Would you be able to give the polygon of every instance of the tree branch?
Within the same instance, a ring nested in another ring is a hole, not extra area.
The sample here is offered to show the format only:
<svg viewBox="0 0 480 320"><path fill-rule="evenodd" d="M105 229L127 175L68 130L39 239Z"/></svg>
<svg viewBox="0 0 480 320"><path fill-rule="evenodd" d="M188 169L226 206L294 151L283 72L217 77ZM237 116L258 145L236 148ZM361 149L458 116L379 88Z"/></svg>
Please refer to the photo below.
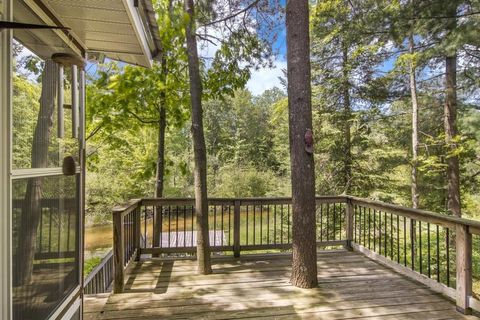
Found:
<svg viewBox="0 0 480 320"><path fill-rule="evenodd" d="M101 127L102 128L104 124L103 122L95 128L86 138L85 141L87 141L100 131Z"/></svg>
<svg viewBox="0 0 480 320"><path fill-rule="evenodd" d="M233 18L249 10L258 4L260 0L256 0L250 4L243 9L237 12L223 18L210 22L207 23L201 26L201 27L205 27L209 26L222 22L224 22Z"/></svg>
<svg viewBox="0 0 480 320"><path fill-rule="evenodd" d="M133 112L129 110L126 110L127 112L128 113L135 117L136 119L142 123L147 124L155 124L159 122L159 120L153 119L154 120L150 119L149 120L143 119Z"/></svg>

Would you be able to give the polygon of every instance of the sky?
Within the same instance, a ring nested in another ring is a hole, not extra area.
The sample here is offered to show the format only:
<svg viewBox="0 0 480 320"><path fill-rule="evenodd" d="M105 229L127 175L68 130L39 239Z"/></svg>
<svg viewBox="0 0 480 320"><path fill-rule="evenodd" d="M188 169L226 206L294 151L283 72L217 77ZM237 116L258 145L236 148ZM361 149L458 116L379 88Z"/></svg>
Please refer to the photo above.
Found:
<svg viewBox="0 0 480 320"><path fill-rule="evenodd" d="M251 77L247 84L247 88L255 95L260 95L266 90L276 87L283 89L280 82L279 77L284 75L282 69L286 69L287 65L286 60L286 32L284 23L280 23L275 28L277 33L277 37L275 43L273 43L273 50L275 54L273 61L273 68L262 68L258 70L251 70ZM199 55L204 58L210 58L214 56L218 48L218 45L213 45L212 43L204 41L199 41L198 43ZM222 36L218 31L213 28L208 30L208 34L221 38ZM280 0L280 5L285 6L285 0Z"/></svg>
<svg viewBox="0 0 480 320"><path fill-rule="evenodd" d="M279 77L284 75L283 74L282 70L287 68L286 55L286 31L284 27L279 31L278 37L276 41L273 46L274 50L278 53L275 57L273 65L275 65L273 69L268 68L264 68L257 70L252 71L251 78L247 84L247 88L255 95L260 95L266 90L276 87L283 89L280 83Z"/></svg>

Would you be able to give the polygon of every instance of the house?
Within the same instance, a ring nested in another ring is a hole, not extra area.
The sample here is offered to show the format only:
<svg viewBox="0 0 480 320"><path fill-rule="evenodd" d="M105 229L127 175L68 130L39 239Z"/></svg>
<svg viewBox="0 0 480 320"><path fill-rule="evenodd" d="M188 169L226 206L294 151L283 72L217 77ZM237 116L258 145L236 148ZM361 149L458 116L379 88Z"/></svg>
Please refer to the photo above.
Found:
<svg viewBox="0 0 480 320"><path fill-rule="evenodd" d="M151 0L0 0L0 13L2 24L0 30L0 186L0 319L80 319L82 310L83 264L83 229L85 161L85 67L87 60L99 60L105 57L149 68L160 52L158 27ZM32 103L33 116L27 119L21 118L13 92L15 61L12 54L23 54L11 51L19 46L35 54L44 65L39 84L41 88L40 99ZM18 151L18 135L27 138L28 150Z"/></svg>

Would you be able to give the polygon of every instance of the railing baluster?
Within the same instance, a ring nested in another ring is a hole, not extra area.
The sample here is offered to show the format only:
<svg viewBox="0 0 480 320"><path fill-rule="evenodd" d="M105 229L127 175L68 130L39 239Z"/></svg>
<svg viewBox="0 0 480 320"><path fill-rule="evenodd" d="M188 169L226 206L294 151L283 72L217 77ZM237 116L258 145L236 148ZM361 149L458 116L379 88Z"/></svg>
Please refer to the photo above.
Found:
<svg viewBox="0 0 480 320"><path fill-rule="evenodd" d="M213 221L214 219L213 227L213 232L214 230L213 237L213 244L211 244L211 246L215 246L216 244L216 220L217 210L217 206L215 205L214 204L213 211L214 209L213 214Z"/></svg>
<svg viewBox="0 0 480 320"><path fill-rule="evenodd" d="M372 209L368 208L368 247L370 251L371 248L371 210Z"/></svg>
<svg viewBox="0 0 480 320"><path fill-rule="evenodd" d="M326 240L328 241L330 240L329 229L329 205L327 202L326 207L326 224L327 228L326 233Z"/></svg>
<svg viewBox="0 0 480 320"><path fill-rule="evenodd" d="M168 209L168 248L172 247L171 246L171 207L169 204Z"/></svg>
<svg viewBox="0 0 480 320"><path fill-rule="evenodd" d="M48 247L48 252L50 252L53 250L51 249L52 243L52 213L53 209L51 208L48 209L49 215L49 230Z"/></svg>
<svg viewBox="0 0 480 320"><path fill-rule="evenodd" d="M194 219L196 219L195 214L195 208L193 205L191 208L191 238L191 247L194 247L193 235L195 231L194 228Z"/></svg>
<svg viewBox="0 0 480 320"><path fill-rule="evenodd" d="M446 267L447 283L447 287L450 287L450 233L449 228L446 228L446 260L447 262Z"/></svg>
<svg viewBox="0 0 480 320"><path fill-rule="evenodd" d="M431 245L430 228L430 223L427 223L427 247L428 251L427 258L428 265L427 266L427 273L429 278L431 278L431 264L430 260L431 256Z"/></svg>
<svg viewBox="0 0 480 320"><path fill-rule="evenodd" d="M284 243L283 238L284 240L283 231L284 227L283 227L284 211L284 207L282 203L281 208L281 230L280 228L281 232L281 243L282 245Z"/></svg>
<svg viewBox="0 0 480 320"><path fill-rule="evenodd" d="M178 247L179 247L178 234L179 234L178 221L178 208L179 208L177 204L175 207L176 220L175 225L175 235L176 237L175 242L175 246Z"/></svg>
<svg viewBox="0 0 480 320"><path fill-rule="evenodd" d="M270 205L267 205L267 244L270 244Z"/></svg>
<svg viewBox="0 0 480 320"><path fill-rule="evenodd" d="M391 212L390 214L390 257L393 262L394 258L393 257L394 253L394 242L393 231L394 233L393 224L393 216Z"/></svg>
<svg viewBox="0 0 480 320"><path fill-rule="evenodd" d="M147 208L145 205L144 210L144 248L147 248L147 240L148 242L147 237Z"/></svg>
<svg viewBox="0 0 480 320"><path fill-rule="evenodd" d="M256 243L256 238L255 236L257 232L256 229L256 207L254 204L253 209L253 235L252 233L253 237L253 245L257 244Z"/></svg>
<svg viewBox="0 0 480 320"><path fill-rule="evenodd" d="M366 246L367 232L368 225L367 224L367 216L366 207L364 207L363 210L363 246Z"/></svg>
<svg viewBox="0 0 480 320"><path fill-rule="evenodd" d="M400 216L398 215L396 215L397 219L397 263L400 264Z"/></svg>
<svg viewBox="0 0 480 320"><path fill-rule="evenodd" d="M385 210L384 215L384 222L385 226L384 237L384 256L387 257L388 257L387 247L388 239L387 241L388 231L387 217L387 213Z"/></svg>
<svg viewBox="0 0 480 320"><path fill-rule="evenodd" d="M274 237L273 235L274 240L274 244L277 244L276 232L277 228L277 212L276 208L277 210L277 205L274 205L274 213L273 211L274 217Z"/></svg>
<svg viewBox="0 0 480 320"><path fill-rule="evenodd" d="M231 205L229 205L228 208L228 231L229 229L228 236L228 246L232 245L231 244L231 239L232 231L233 231L231 227Z"/></svg>
<svg viewBox="0 0 480 320"><path fill-rule="evenodd" d="M357 242L357 237L358 229L357 227L358 223L357 206L355 203L353 206L353 217L354 215L353 222L353 231L354 229L353 236L353 241L356 242Z"/></svg>
<svg viewBox="0 0 480 320"><path fill-rule="evenodd" d="M287 243L291 244L290 239L290 205L287 205L287 222L288 226L287 239L288 240Z"/></svg>
<svg viewBox="0 0 480 320"><path fill-rule="evenodd" d="M221 205L221 230L222 234L221 239L221 246L225 245L224 244L224 235L223 237L224 233L224 207L225 206Z"/></svg>
<svg viewBox="0 0 480 320"><path fill-rule="evenodd" d="M436 225L436 260L437 282L441 282L440 277L440 251L439 232L439 225Z"/></svg>
<svg viewBox="0 0 480 320"><path fill-rule="evenodd" d="M381 256L382 246L382 213L383 212L379 211L379 253Z"/></svg>
<svg viewBox="0 0 480 320"><path fill-rule="evenodd" d="M346 205L345 208L342 204L338 204L339 208L339 223L340 221L339 230L339 240L344 240L347 238L343 235L345 234L346 235L347 233L346 225Z"/></svg>
<svg viewBox="0 0 480 320"><path fill-rule="evenodd" d="M376 211L374 208L373 213L373 243L374 251L376 251Z"/></svg>
<svg viewBox="0 0 480 320"><path fill-rule="evenodd" d="M415 270L415 245L416 235L415 237L416 232L415 221L411 219L410 220L410 226L411 224L410 231L411 250L411 267L414 272Z"/></svg>
<svg viewBox="0 0 480 320"><path fill-rule="evenodd" d="M184 239L183 243L183 246L186 247L186 214L187 208L186 210L186 205L184 205L183 208L183 234L184 232L183 241Z"/></svg>
<svg viewBox="0 0 480 320"><path fill-rule="evenodd" d="M407 267L407 238L406 234L407 228L406 222L406 218L404 215L403 220L404 228L403 226L404 234L404 249L403 247L404 255L404 266Z"/></svg>
<svg viewBox="0 0 480 320"><path fill-rule="evenodd" d="M419 271L421 275L423 272L423 264L422 247L422 232L421 221L418 221L419 231L419 239Z"/></svg>
<svg viewBox="0 0 480 320"><path fill-rule="evenodd" d="M156 247L155 246L155 242L158 241L158 246L161 248L163 245L163 233L162 235L163 230L163 226L162 222L163 222L162 218L163 214L163 209L160 210L160 214L157 213L158 209L157 207L153 206L152 207L152 248ZM155 229L156 224L154 223L158 223L159 227L159 230L155 230L156 228ZM158 232L160 234L155 234ZM156 220L160 220L161 221L156 221Z"/></svg>
<svg viewBox="0 0 480 320"><path fill-rule="evenodd" d="M263 205L260 205L260 244L264 243L263 242L263 233L262 235L263 227Z"/></svg>
<svg viewBox="0 0 480 320"><path fill-rule="evenodd" d="M332 232L333 236L333 239L335 242L336 238L336 208L335 210L336 206L334 202L333 207L333 234Z"/></svg>
<svg viewBox="0 0 480 320"><path fill-rule="evenodd" d="M158 213L158 211L159 207L152 206L152 248L156 247L156 244L158 240L158 245L161 249L163 240L162 237L162 230L163 226L161 221L163 212L163 209L160 209L160 213Z"/></svg>
<svg viewBox="0 0 480 320"><path fill-rule="evenodd" d="M323 225L323 205L324 204L320 203L320 241L323 241L323 232L324 234Z"/></svg>

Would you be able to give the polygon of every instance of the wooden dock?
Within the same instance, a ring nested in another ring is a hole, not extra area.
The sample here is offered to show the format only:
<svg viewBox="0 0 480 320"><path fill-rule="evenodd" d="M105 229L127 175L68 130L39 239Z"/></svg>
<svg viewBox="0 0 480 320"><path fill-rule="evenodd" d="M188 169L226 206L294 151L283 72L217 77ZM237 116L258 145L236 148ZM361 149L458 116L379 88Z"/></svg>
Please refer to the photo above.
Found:
<svg viewBox="0 0 480 320"><path fill-rule="evenodd" d="M189 246L196 246L197 240L197 230L187 230L184 231L161 232L160 236L162 248L173 248ZM213 246L221 246L227 243L227 239L224 232L220 230L209 230L209 243Z"/></svg>
<svg viewBox="0 0 480 320"><path fill-rule="evenodd" d="M286 254L252 255L236 259L230 256L218 257L213 259L214 274L206 276L195 275L195 261L184 259L173 259L169 260L151 259L138 262L127 277L124 293L118 294L102 294L85 297L84 319L237 319L241 318L258 319L423 319L478 319L472 316L464 316L455 311L455 303L440 294L434 292L424 285L405 277L357 252L339 250L319 252L318 257L318 267L319 287L311 290L295 288L289 284L291 256Z"/></svg>

